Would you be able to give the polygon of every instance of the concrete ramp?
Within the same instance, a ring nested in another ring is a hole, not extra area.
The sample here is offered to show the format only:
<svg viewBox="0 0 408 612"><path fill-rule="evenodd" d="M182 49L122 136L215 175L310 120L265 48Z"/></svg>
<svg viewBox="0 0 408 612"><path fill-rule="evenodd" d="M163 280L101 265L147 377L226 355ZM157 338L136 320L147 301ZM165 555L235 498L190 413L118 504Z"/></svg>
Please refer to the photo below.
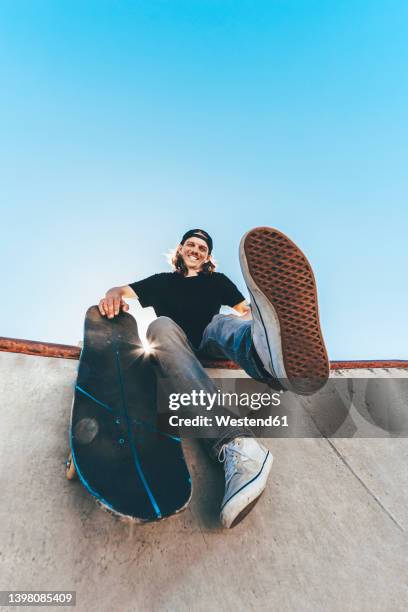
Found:
<svg viewBox="0 0 408 612"><path fill-rule="evenodd" d="M408 607L408 444L406 439L281 439L265 441L276 457L267 489L253 512L232 531L221 530L217 513L223 490L223 472L206 457L196 440L184 442L194 486L192 503L185 512L163 522L141 526L122 523L100 510L80 484L66 481L64 468L68 447L68 426L77 364L76 360L40 357L0 352L1 422L0 590L76 590L77 611L247 611L252 610L295 611L406 611ZM360 376L408 376L408 370L359 371ZM335 372L336 376L355 376L355 370ZM215 377L227 373L213 371Z"/></svg>

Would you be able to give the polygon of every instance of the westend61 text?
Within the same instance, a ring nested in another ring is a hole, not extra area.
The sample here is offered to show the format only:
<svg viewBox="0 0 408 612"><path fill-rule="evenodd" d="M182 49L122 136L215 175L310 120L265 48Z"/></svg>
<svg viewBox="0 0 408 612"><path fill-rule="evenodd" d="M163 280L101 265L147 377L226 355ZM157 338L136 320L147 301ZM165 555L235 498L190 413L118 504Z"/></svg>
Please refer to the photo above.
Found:
<svg viewBox="0 0 408 612"><path fill-rule="evenodd" d="M169 409L175 411L182 407L194 406L203 408L209 411L216 407L231 407L235 406L246 407L255 410L269 406L279 406L281 402L280 392L271 393L245 393L229 393L218 391L214 393L208 393L203 390L194 390L189 393L171 393L169 396Z"/></svg>
<svg viewBox="0 0 408 612"><path fill-rule="evenodd" d="M180 417L175 415L169 416L169 424L173 427L211 427L215 424L219 427L288 427L288 419L287 415L279 416L269 416L264 418L250 417L249 416L236 418L237 417L224 416L216 415L214 420L212 417L199 415L194 417Z"/></svg>

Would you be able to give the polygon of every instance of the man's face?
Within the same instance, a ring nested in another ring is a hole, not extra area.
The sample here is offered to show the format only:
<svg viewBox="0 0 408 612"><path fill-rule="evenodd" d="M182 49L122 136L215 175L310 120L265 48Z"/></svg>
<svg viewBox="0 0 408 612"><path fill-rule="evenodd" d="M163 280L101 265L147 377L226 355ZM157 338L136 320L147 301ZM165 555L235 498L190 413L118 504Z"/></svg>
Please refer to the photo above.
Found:
<svg viewBox="0 0 408 612"><path fill-rule="evenodd" d="M209 252L207 243L203 240L194 236L189 238L185 241L184 245L180 245L178 249L183 258L185 264L189 270L197 272L201 270L202 265L208 261L209 257Z"/></svg>

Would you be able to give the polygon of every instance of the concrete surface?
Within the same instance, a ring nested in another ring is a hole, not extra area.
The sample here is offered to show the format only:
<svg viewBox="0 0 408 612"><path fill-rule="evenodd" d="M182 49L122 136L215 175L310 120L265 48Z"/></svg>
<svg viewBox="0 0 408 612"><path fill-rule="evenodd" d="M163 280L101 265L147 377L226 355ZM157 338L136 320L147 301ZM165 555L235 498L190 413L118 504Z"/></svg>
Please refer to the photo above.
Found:
<svg viewBox="0 0 408 612"><path fill-rule="evenodd" d="M76 590L78 611L247 611L252 610L295 611L404 611L408 608L408 444L406 439L284 439L264 441L274 453L275 461L267 489L253 512L231 532L220 529L218 509L223 489L222 471L206 457L196 440L184 442L194 484L193 500L187 511L166 521L143 526L124 524L100 510L80 484L67 482L63 471L68 447L67 433L77 361L0 353L0 390L2 418L0 449L0 590ZM408 376L408 371L336 372L336 376ZM306 406L305 417L315 426ZM216 377L227 373L212 371Z"/></svg>

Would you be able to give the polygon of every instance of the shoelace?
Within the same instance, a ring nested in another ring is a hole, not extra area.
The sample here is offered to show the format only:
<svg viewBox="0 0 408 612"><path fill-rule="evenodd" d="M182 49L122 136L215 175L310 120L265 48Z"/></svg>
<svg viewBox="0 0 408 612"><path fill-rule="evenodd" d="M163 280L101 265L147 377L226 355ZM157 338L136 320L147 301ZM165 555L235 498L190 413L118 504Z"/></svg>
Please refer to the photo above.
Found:
<svg viewBox="0 0 408 612"><path fill-rule="evenodd" d="M224 463L225 469L225 481L227 485L235 473L240 473L240 471L237 467L237 462L240 456L242 461L252 461L251 457L250 457L239 449L239 447L228 444L224 444L221 448L218 454L218 460L222 463Z"/></svg>

